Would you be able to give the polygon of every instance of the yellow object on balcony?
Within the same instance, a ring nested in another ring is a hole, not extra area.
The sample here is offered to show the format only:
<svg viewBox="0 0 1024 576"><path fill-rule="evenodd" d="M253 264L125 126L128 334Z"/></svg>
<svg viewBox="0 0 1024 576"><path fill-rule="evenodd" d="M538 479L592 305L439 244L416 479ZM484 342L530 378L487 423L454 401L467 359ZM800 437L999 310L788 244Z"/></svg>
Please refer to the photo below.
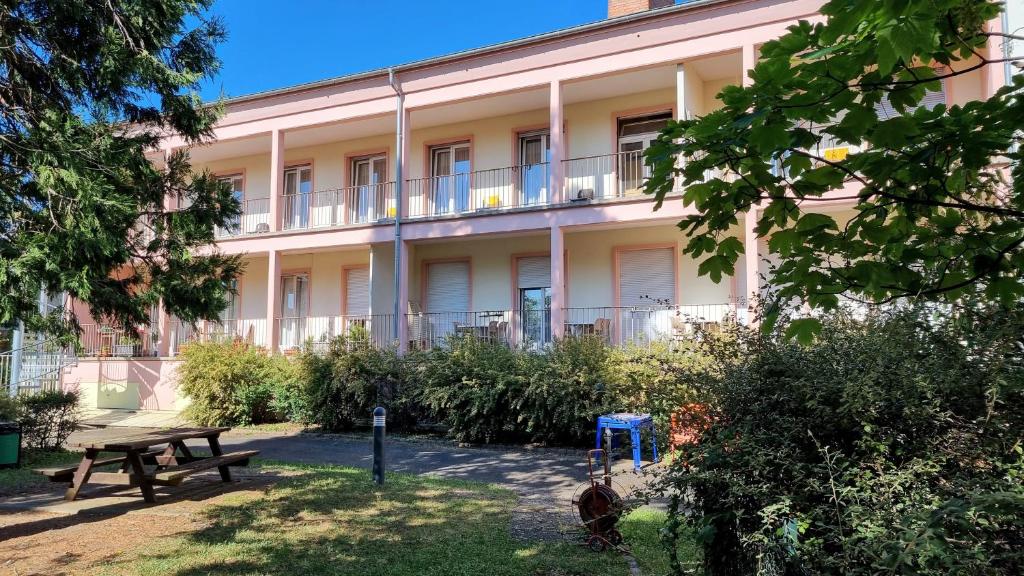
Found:
<svg viewBox="0 0 1024 576"><path fill-rule="evenodd" d="M828 161L835 162L844 160L848 157L849 147L835 147L833 148L828 148L824 150L824 159Z"/></svg>
<svg viewBox="0 0 1024 576"><path fill-rule="evenodd" d="M390 218L394 218L396 214L396 208L393 206L387 208L387 217Z"/></svg>
<svg viewBox="0 0 1024 576"><path fill-rule="evenodd" d="M493 208L499 207L501 203L499 195L492 195L488 197L487 202L488 207Z"/></svg>

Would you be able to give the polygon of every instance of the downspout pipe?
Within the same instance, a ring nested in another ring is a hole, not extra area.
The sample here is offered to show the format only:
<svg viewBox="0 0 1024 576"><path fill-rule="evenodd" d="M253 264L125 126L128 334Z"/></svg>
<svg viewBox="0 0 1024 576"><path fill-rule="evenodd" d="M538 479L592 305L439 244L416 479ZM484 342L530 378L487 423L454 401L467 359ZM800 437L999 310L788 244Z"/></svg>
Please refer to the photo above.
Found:
<svg viewBox="0 0 1024 576"><path fill-rule="evenodd" d="M402 267L402 252L401 225L403 200L404 166L404 133L405 129L404 94L397 79L393 68L388 68L389 84L397 96L396 119L395 187L394 257L394 275L393 298L394 302L393 321L393 334L396 339L400 337L400 317L404 312L401 307L400 294L400 276L403 272Z"/></svg>

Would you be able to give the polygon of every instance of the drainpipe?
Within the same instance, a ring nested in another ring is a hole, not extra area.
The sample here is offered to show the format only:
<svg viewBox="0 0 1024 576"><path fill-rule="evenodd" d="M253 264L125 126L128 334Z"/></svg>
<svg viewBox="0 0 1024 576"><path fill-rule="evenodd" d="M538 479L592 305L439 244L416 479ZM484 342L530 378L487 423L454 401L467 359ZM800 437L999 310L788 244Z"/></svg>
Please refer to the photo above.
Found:
<svg viewBox="0 0 1024 576"><path fill-rule="evenodd" d="M393 68L389 68L388 72L390 85L397 97L396 124L395 182L395 202L396 200L394 231L394 275L393 298L394 302L393 325L393 336L398 339L400 335L400 317L404 312L401 308L401 303L399 295L400 287L400 276L402 272L402 266L401 255L402 251L401 226L403 195L404 135L404 95L397 81Z"/></svg>

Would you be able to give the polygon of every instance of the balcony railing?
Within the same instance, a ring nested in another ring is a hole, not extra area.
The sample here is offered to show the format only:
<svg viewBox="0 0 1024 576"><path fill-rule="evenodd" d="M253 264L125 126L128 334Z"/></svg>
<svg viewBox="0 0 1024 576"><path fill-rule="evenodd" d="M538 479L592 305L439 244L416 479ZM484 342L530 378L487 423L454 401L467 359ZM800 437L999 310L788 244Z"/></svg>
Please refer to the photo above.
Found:
<svg viewBox="0 0 1024 576"><path fill-rule="evenodd" d="M626 152L563 160L563 169L565 180L565 198L570 201L579 200L603 200L642 195L642 188L646 175L642 152Z"/></svg>
<svg viewBox="0 0 1024 576"><path fill-rule="evenodd" d="M306 194L291 194L282 197L282 229L287 230L332 227L354 224L369 224L395 217L396 208L393 182L320 191Z"/></svg>
<svg viewBox="0 0 1024 576"><path fill-rule="evenodd" d="M549 164L544 163L525 166L517 166L442 176L407 180L409 208L408 214L410 218L443 216L547 205L553 196L549 193Z"/></svg>
<svg viewBox="0 0 1024 576"><path fill-rule="evenodd" d="M238 236L270 232L270 201L266 198L246 200L242 204L242 214L233 222L226 227L218 227L215 232L217 238L228 238Z"/></svg>
<svg viewBox="0 0 1024 576"><path fill-rule="evenodd" d="M707 304L703 305L569 308L564 310L565 334L569 336L595 335L611 345L630 345L645 346L658 341L670 342L690 339L698 332L698 328L714 329L735 319L736 307L732 304Z"/></svg>
<svg viewBox="0 0 1024 576"><path fill-rule="evenodd" d="M306 317L282 317L275 320L276 328L278 332L280 351L287 353L302 351L311 345L314 350L322 350L337 336L351 334L356 331L366 335L375 347L386 347L394 344L393 319L391 314L328 316Z"/></svg>
<svg viewBox="0 0 1024 576"><path fill-rule="evenodd" d="M143 328L139 329L128 329L102 324L82 324L77 349L79 355L90 357L134 357L155 356L157 352L155 330Z"/></svg>

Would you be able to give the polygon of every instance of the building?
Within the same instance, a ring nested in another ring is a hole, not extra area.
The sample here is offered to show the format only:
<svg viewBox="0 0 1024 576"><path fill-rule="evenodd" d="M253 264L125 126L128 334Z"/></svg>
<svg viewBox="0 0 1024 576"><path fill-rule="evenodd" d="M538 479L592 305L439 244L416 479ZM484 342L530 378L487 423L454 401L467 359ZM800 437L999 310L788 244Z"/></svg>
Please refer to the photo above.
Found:
<svg viewBox="0 0 1024 576"><path fill-rule="evenodd" d="M113 408L177 409L182 405L174 390L175 353L189 339L237 337L285 354L362 325L378 343L396 343L402 349L430 347L449 334L467 333L533 347L565 334L596 333L612 343L641 342L685 333L693 323L715 323L733 315L745 321L748 297L760 291L759 276L767 267L753 232L754 214L748 214L734 232L748 247L731 280L717 284L697 274L697 263L681 253L684 237L674 225L687 213L681 202L669 202L657 212L640 190L646 172L640 154L668 119L707 113L720 105L715 96L724 85L743 83L762 43L779 36L798 19L817 20L820 0L699 0L677 5L665 0L610 0L608 20L429 60L229 100L214 143L191 150L196 169L208 169L231 183L245 210L237 222L217 234L223 252L245 255L247 267L221 323L189 327L154 309L154 326L130 333L84 320L83 356L64 382L81 388L88 404ZM991 94L1004 80L988 68L949 79L928 102L961 103ZM840 201L815 203L818 210L840 212L850 207ZM172 138L163 153L185 144Z"/></svg>

